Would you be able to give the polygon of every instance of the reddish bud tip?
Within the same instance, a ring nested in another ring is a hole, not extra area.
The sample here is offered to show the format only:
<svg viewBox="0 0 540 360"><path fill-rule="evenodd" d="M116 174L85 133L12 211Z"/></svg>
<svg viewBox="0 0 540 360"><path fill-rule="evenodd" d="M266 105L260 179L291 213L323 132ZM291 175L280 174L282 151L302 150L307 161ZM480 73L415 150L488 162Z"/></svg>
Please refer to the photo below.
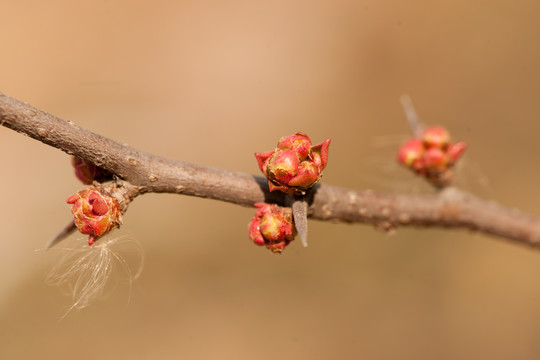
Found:
<svg viewBox="0 0 540 360"><path fill-rule="evenodd" d="M98 238L94 237L96 236L90 235L88 239L88 245L90 246L94 244Z"/></svg>
<svg viewBox="0 0 540 360"><path fill-rule="evenodd" d="M312 156L318 155L320 158L320 164L318 164L321 170L321 171L326 167L328 160L329 144L330 146L331 139L328 139L319 144L312 147Z"/></svg>
<svg viewBox="0 0 540 360"><path fill-rule="evenodd" d="M452 162L456 162L460 157L467 147L467 144L464 142L459 142L454 144L450 144L448 148L448 155L449 155Z"/></svg>
<svg viewBox="0 0 540 360"><path fill-rule="evenodd" d="M270 152L262 153L255 153L255 156L257 160L260 170L265 174L266 174L266 170L269 158L275 152L273 151L268 151Z"/></svg>
<svg viewBox="0 0 540 360"><path fill-rule="evenodd" d="M67 203L70 204L74 204L80 197L78 193L72 195L67 199Z"/></svg>

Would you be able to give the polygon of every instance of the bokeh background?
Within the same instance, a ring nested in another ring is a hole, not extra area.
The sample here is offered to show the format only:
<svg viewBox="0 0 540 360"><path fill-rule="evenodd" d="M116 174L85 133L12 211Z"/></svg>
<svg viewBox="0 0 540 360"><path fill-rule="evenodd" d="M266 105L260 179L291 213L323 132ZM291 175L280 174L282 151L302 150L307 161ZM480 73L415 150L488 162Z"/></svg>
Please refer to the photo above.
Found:
<svg viewBox="0 0 540 360"><path fill-rule="evenodd" d="M332 137L330 160L323 181L332 185L387 192L432 192L421 181L393 164L394 151L409 132L398 99L404 92L411 96L423 122L448 126L455 138L470 143L460 175L462 186L482 196L539 216L540 21L540 2L532 0L405 1L393 0L322 1L70 1L0 1L0 91L115 140L158 155L248 173L259 173L253 153L273 148L278 138L300 130L308 133L315 143ZM71 215L64 199L82 187L73 176L67 154L0 127L0 358L5 359L352 359L538 359L540 355L540 252L502 240L459 230L401 228L392 238L368 226L310 222L310 246L305 250L296 241L279 257L249 243L246 229L254 209L184 196L148 194L134 201L124 219L126 224L112 236L126 234L138 240L145 250L145 269L130 288L121 284L91 306L59 320L71 304L71 298L43 281L61 255L59 251L37 251L63 227ZM69 241L85 241L76 234Z"/></svg>

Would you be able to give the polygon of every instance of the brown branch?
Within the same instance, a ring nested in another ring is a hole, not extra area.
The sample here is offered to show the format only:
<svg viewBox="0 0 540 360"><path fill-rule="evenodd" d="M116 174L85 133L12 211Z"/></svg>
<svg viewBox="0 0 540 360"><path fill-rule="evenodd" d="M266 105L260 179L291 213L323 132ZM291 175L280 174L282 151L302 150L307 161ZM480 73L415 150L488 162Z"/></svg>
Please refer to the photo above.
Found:
<svg viewBox="0 0 540 360"><path fill-rule="evenodd" d="M148 192L174 193L209 198L251 207L255 202L267 202L287 205L291 202L283 193L269 193L266 179L252 175L213 168L164 158L130 148L84 129L71 122L66 121L0 93L0 124L71 154L90 161L138 187L141 193ZM369 223L384 231L392 231L399 226L440 227L465 228L475 230L535 246L540 243L540 219L478 198L455 188L448 188L435 195L399 195L379 194L368 191L356 191L323 184L317 186L307 194L310 218L331 221Z"/></svg>

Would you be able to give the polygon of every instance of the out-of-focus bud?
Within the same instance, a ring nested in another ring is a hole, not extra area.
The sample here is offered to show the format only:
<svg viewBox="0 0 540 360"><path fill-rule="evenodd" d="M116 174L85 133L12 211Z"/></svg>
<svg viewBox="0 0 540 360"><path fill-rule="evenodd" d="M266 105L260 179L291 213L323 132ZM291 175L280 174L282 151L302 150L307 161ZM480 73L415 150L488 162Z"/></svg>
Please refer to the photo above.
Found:
<svg viewBox="0 0 540 360"><path fill-rule="evenodd" d="M95 187L91 187L80 191L71 196L67 199L67 203L73 205L71 210L74 216L74 222L80 232L89 235L88 243L91 245L100 237L107 233L113 228L122 224L122 218L120 208L117 200L102 190Z"/></svg>
<svg viewBox="0 0 540 360"><path fill-rule="evenodd" d="M466 143L464 142L460 142L456 143L450 144L447 151L450 158L452 162L456 162L460 157L467 147Z"/></svg>
<svg viewBox="0 0 540 360"><path fill-rule="evenodd" d="M399 148L397 156L399 162L408 167L417 173L425 177L437 187L444 187L450 185L453 180L453 173L452 168L467 146L464 142L452 143L450 136L447 130L438 126L432 126L423 131L420 139L415 138L408 141Z"/></svg>
<svg viewBox="0 0 540 360"><path fill-rule="evenodd" d="M433 147L437 147L443 149L447 147L451 140L449 134L447 130L439 126L432 126L424 130L422 134L422 140L427 148Z"/></svg>
<svg viewBox="0 0 540 360"><path fill-rule="evenodd" d="M75 170L75 175L83 184L90 185L95 181L102 182L112 180L112 174L106 170L102 168L95 165L87 160L72 156L72 164Z"/></svg>
<svg viewBox="0 0 540 360"><path fill-rule="evenodd" d="M296 232L293 222L292 210L289 208L282 208L276 205L264 203L255 203L256 210L255 215L251 221L249 227L249 237L254 243L260 246L264 246L275 253L281 253L288 244L294 239Z"/></svg>
<svg viewBox="0 0 540 360"><path fill-rule="evenodd" d="M422 167L422 161L424 153L424 146L423 142L419 139L410 139L400 147L398 151L398 161L406 166L416 169Z"/></svg>
<svg viewBox="0 0 540 360"><path fill-rule="evenodd" d="M424 166L427 171L444 171L448 167L449 163L449 158L447 154L440 148L437 147L427 148L424 154L423 161Z"/></svg>
<svg viewBox="0 0 540 360"><path fill-rule="evenodd" d="M320 180L323 169L327 166L330 138L320 144L313 146L308 136L303 133L299 132L294 135L288 136L281 138L275 150L263 153L255 153L260 169L268 179L270 191L279 190L285 193L292 194L303 194Z"/></svg>

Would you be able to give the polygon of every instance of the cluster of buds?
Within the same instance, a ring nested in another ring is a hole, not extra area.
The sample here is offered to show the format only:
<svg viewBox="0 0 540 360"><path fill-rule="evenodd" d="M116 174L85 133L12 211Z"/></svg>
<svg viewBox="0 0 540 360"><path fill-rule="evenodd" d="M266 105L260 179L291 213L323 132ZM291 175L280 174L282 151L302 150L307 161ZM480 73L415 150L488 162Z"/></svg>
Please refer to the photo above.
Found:
<svg viewBox="0 0 540 360"><path fill-rule="evenodd" d="M260 169L264 174L267 177L270 191L279 190L285 193L290 194L304 195L306 191L318 182L322 176L322 172L327 164L330 139L326 140L320 144L313 146L308 136L303 133L299 132L294 135L283 137L278 143L277 148L271 151L263 153L255 153Z"/></svg>
<svg viewBox="0 0 540 360"><path fill-rule="evenodd" d="M112 180L112 174L106 170L84 159L73 156L72 159L72 164L75 170L75 175L83 184L90 185L95 181L102 182Z"/></svg>
<svg viewBox="0 0 540 360"><path fill-rule="evenodd" d="M264 246L275 253L281 253L288 244L294 239L296 232L293 222L292 210L289 208L283 208L276 205L264 203L255 203L256 210L255 215L251 221L249 228L249 238L257 245Z"/></svg>
<svg viewBox="0 0 540 360"><path fill-rule="evenodd" d="M71 210L74 216L74 222L77 228L81 233L89 235L88 244L92 245L97 239L105 234L115 227L121 226L122 219L119 202L116 199L103 189L96 187L92 187L79 191L67 199L67 203L73 205Z"/></svg>
<svg viewBox="0 0 540 360"><path fill-rule="evenodd" d="M417 173L425 177L435 185L439 187L449 186L453 180L453 175L452 168L455 163L460 157L467 146L464 142L453 143L447 130L441 127L433 126L424 130L420 138L415 138L408 141L399 148L397 157L399 162L408 167Z"/></svg>

